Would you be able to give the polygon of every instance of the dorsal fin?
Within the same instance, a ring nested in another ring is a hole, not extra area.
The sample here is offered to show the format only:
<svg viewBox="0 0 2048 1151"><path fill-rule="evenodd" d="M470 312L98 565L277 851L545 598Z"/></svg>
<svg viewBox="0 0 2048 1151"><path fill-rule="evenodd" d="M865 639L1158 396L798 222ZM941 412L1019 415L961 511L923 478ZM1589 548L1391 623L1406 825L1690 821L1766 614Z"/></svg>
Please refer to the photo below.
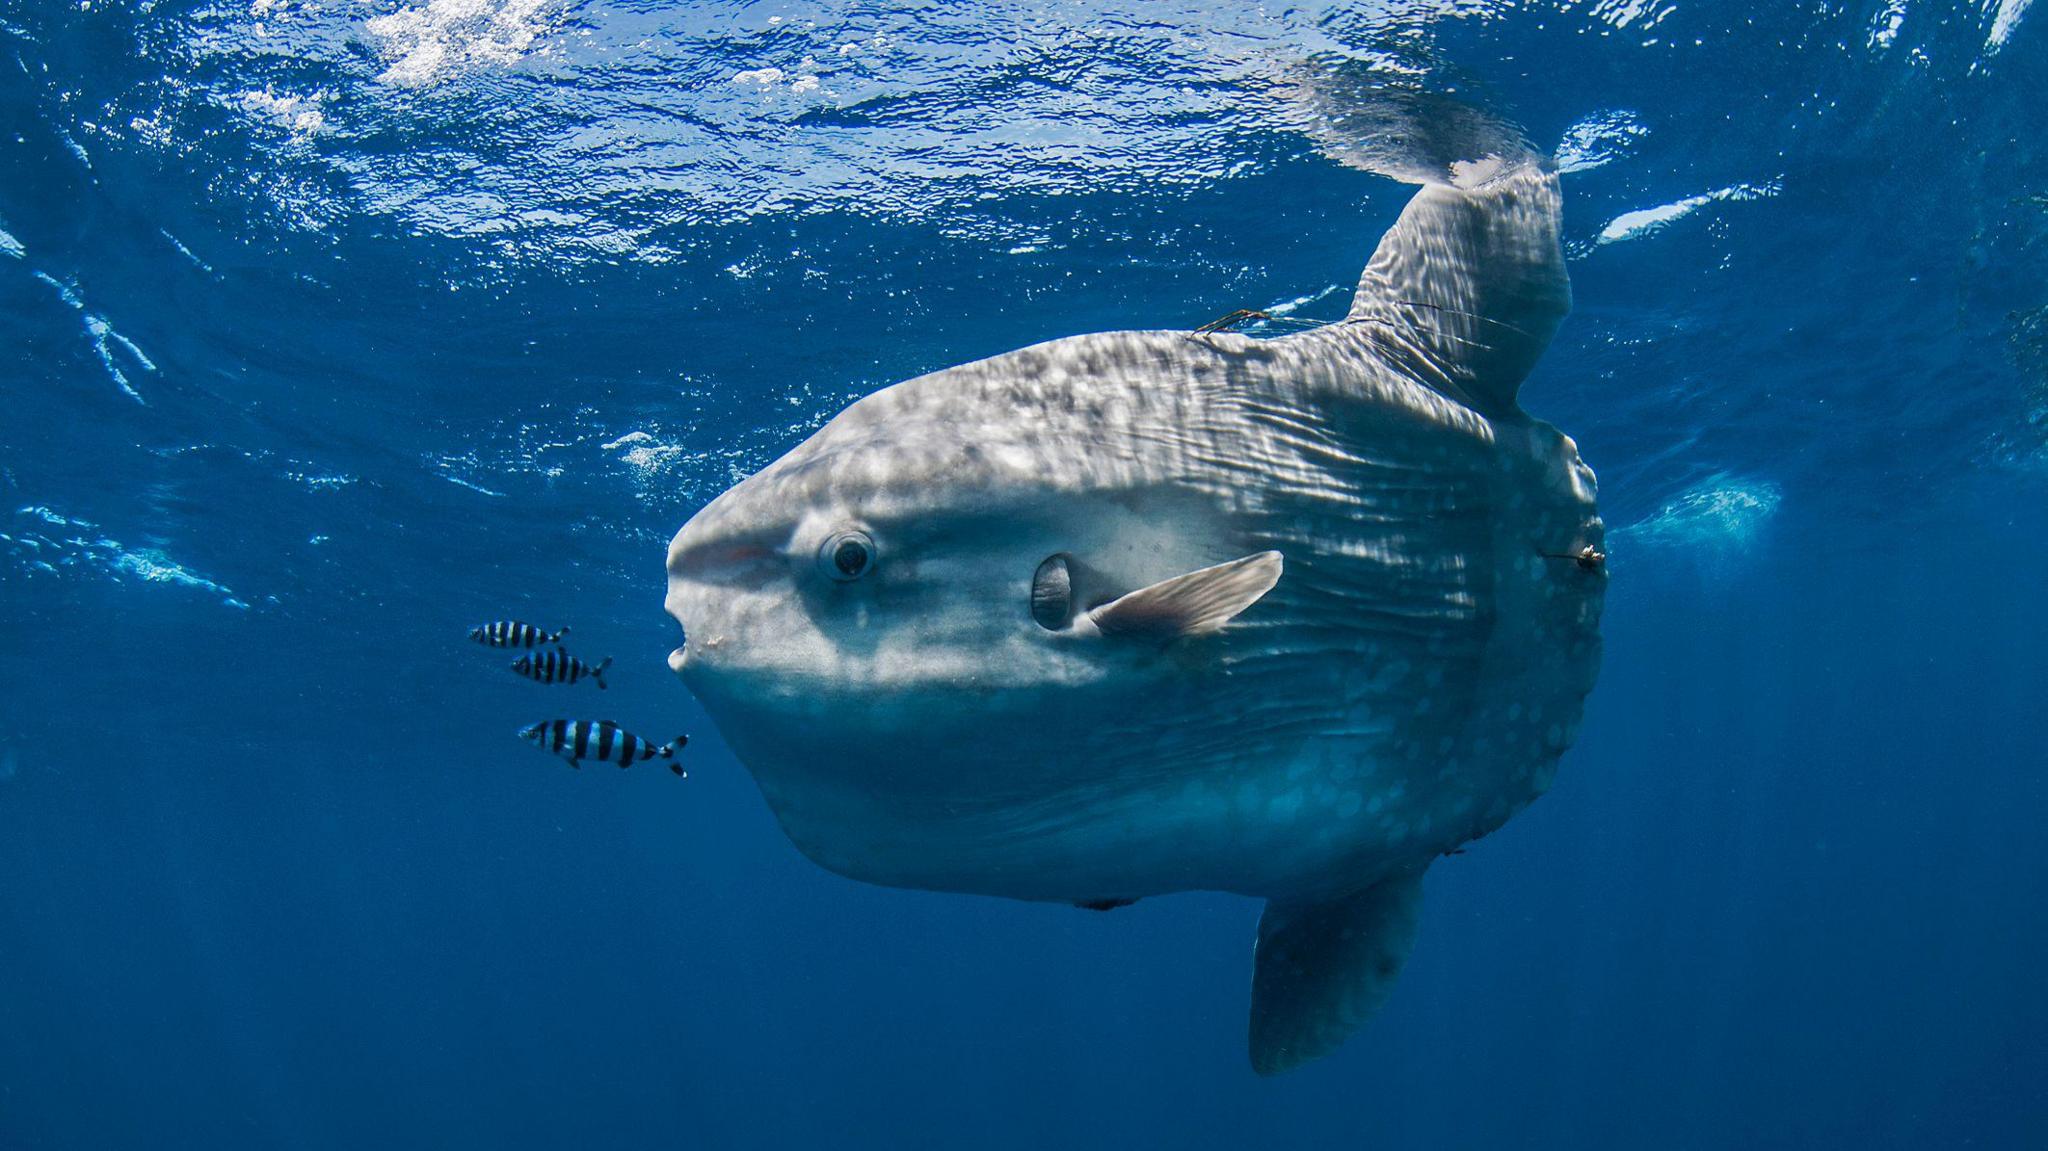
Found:
<svg viewBox="0 0 2048 1151"><path fill-rule="evenodd" d="M1381 324L1381 333L1418 362L1412 365L1429 382L1488 415L1513 410L1518 390L1570 308L1570 289L1559 239L1560 195L1556 174L1537 164L1527 163L1472 189L1435 184L1421 187L1383 240L1361 278L1348 319Z"/></svg>

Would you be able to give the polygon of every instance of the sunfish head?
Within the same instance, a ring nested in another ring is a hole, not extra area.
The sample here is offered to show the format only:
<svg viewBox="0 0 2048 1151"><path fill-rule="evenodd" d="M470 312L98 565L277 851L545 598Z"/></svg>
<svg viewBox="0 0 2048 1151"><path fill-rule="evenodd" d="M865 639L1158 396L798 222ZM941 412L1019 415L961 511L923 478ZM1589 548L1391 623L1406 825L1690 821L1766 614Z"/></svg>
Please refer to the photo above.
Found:
<svg viewBox="0 0 2048 1151"><path fill-rule="evenodd" d="M1145 748L1147 722L1186 733L1188 716L1174 702L1209 680L1204 670L1224 636L1208 634L1192 646L1136 627L1108 635L1101 609L1164 578L1239 555L1213 500L1129 482L1137 466L1114 436L1054 434L1040 418L1011 418L1011 400L946 373L897 385L858 402L786 456L717 498L682 527L669 548L667 607L687 636L669 664L709 711L800 847L837 871L862 870L830 848L848 819L890 823L903 833L969 810L1024 810L1102 774L1120 748Z"/></svg>
<svg viewBox="0 0 2048 1151"><path fill-rule="evenodd" d="M1115 695L1119 678L1142 678L1150 654L1142 645L1103 643L1084 613L1130 588L1115 575L1120 553L1164 539L1165 529L1110 493L1090 489L1074 462L1042 444L1003 441L984 430L970 441L946 422L944 405L923 419L916 381L863 400L777 462L718 497L682 527L669 548L667 609L684 627L686 639L669 664L712 712L735 745L762 758L819 752L848 767L866 760L898 762L913 744L972 756L986 753L947 742L961 727L982 724L1010 708L1042 712L1063 697ZM1056 742L1057 733L1039 732L1037 743Z"/></svg>

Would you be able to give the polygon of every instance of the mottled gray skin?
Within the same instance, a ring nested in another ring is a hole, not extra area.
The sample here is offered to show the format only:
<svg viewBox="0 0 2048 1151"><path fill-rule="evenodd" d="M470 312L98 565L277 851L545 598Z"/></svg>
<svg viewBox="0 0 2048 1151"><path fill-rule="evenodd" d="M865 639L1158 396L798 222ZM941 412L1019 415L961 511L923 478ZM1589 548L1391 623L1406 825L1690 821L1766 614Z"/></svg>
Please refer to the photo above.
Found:
<svg viewBox="0 0 2048 1151"><path fill-rule="evenodd" d="M671 664L708 709L800 851L827 869L872 883L1066 902L1130 899L1183 890L1223 890L1306 906L1366 891L1496 828L1549 787L1595 677L1604 573L1564 558L1602 542L1592 477L1569 438L1521 411L1513 393L1569 304L1556 239L1556 180L1531 168L1477 192L1424 188L1368 268L1349 321L1276 340L1141 330L1062 339L905 381L857 402L784 458L717 498L684 526L669 550L667 607L687 633ZM1179 574L1271 549L1285 558L1278 586L1216 632L1160 641L1041 628L1029 611L1033 573L1050 554L1072 556L1077 604L1086 608ZM873 570L851 583L829 579L817 555L827 538L857 528L876 542Z"/></svg>

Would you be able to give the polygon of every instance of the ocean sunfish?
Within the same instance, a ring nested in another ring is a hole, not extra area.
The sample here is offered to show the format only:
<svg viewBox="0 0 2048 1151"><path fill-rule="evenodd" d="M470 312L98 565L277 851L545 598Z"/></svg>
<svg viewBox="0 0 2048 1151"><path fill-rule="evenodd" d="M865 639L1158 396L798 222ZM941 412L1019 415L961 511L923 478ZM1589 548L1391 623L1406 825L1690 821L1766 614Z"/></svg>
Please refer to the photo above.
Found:
<svg viewBox="0 0 2048 1151"><path fill-rule="evenodd" d="M1422 186L1377 248L1344 321L1281 338L1128 330L1060 339L904 381L856 402L797 448L698 511L670 544L666 606L687 635L669 663L718 724L797 848L826 869L877 884L1109 907L1161 893L1211 889L1265 898L1254 954L1249 1054L1264 1075L1331 1052L1382 1004L1416 937L1422 875L1434 859L1494 830L1549 787L1596 675L1605 574L1593 476L1571 439L1521 410L1516 393L1570 307L1554 172L1529 162L1476 186Z"/></svg>

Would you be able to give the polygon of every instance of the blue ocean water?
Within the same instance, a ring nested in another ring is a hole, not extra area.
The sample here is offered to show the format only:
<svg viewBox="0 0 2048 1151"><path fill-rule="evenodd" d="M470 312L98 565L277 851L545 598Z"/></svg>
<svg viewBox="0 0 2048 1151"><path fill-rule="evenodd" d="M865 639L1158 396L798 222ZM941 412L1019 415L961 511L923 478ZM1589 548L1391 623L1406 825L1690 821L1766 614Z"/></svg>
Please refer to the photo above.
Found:
<svg viewBox="0 0 2048 1151"><path fill-rule="evenodd" d="M2038 1147L2048 1144L2048 309L2048 17L2025 1L1406 0L1294 8L1195 3L663 3L652 0L0 0L0 1148L477 1146ZM1560 156L1576 307L1522 401L1575 436L1599 477L1612 554L1604 673L1552 795L1430 875L1420 943L1386 1010L1337 1055L1272 1081L1250 1074L1242 1041L1256 903L1217 894L1155 899L1112 913L863 887L805 863L664 660L677 630L661 610L664 544L691 512L871 389L930 369L1076 331L1194 325L1241 306L1330 320L1410 189L1332 159L1291 94L1302 66L1488 111ZM604 711L649 736L690 731L689 774L568 770L512 737L519 725L594 702L513 678L463 634L503 615L576 627L579 652L616 657Z"/></svg>

